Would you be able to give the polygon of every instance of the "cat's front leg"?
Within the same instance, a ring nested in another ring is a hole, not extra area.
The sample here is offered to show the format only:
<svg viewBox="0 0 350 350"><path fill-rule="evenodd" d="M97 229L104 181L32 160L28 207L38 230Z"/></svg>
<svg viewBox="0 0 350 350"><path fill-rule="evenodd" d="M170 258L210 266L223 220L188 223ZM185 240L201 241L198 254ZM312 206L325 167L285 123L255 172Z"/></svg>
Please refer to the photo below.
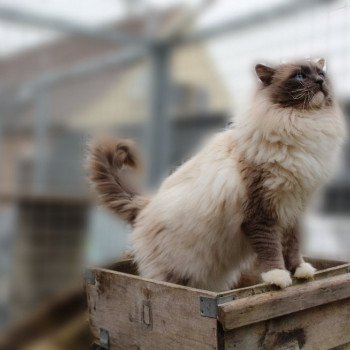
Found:
<svg viewBox="0 0 350 350"><path fill-rule="evenodd" d="M311 264L304 261L300 249L300 230L298 226L295 226L284 233L283 249L283 253L286 267L296 278L303 279L313 279L316 270Z"/></svg>
<svg viewBox="0 0 350 350"><path fill-rule="evenodd" d="M242 225L242 230L249 240L253 248L257 255L257 265L260 270L262 280L266 283L277 285L281 288L286 288L292 284L290 273L285 267L280 236L277 229L274 224L269 224L268 220L256 218L248 222L244 222Z"/></svg>

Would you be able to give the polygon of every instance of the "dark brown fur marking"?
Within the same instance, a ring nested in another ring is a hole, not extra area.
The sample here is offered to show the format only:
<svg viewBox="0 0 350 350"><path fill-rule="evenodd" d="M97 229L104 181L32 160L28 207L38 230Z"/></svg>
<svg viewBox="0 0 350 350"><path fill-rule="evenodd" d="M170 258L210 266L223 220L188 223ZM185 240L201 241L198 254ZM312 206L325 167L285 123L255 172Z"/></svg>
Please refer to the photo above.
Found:
<svg viewBox="0 0 350 350"><path fill-rule="evenodd" d="M115 141L107 140L107 141L96 143L91 149L91 155L88 164L90 179L100 196L102 203L112 210L129 223L133 224L140 211L147 205L148 199L139 195L122 177L121 170L123 166L129 166L135 169L138 165L138 159L132 142L128 140L119 140Z"/></svg>
<svg viewBox="0 0 350 350"><path fill-rule="evenodd" d="M275 69L261 65L256 65L256 72L263 84L261 89L267 89L271 102L282 107L290 107L307 110L313 108L311 102L313 96L320 91L326 96L326 105L332 105L332 97L330 94L330 81L320 65L310 61L306 61L298 64L282 64ZM303 79L298 81L295 77L298 73L302 75Z"/></svg>
<svg viewBox="0 0 350 350"><path fill-rule="evenodd" d="M294 225L296 226L284 232L283 239L283 253L285 264L287 269L293 273L294 273L296 269L303 261L300 249L300 234L299 225Z"/></svg>
<svg viewBox="0 0 350 350"><path fill-rule="evenodd" d="M166 282L177 284L181 285L186 286L189 284L189 278L181 277L177 275L173 272L168 272L166 276Z"/></svg>
<svg viewBox="0 0 350 350"><path fill-rule="evenodd" d="M240 161L243 182L245 183L247 192L247 201L243 204L245 216L242 225L242 230L248 238L253 248L257 254L258 266L264 272L276 268L283 269L285 266L282 251L282 245L278 229L276 212L271 201L268 196L267 190L264 187L264 182L269 175L267 171L261 166L255 166L243 160Z"/></svg>
<svg viewBox="0 0 350 350"><path fill-rule="evenodd" d="M242 225L242 230L248 238L257 254L257 266L263 272L276 268L282 269L285 268L294 273L296 269L303 261L300 251L299 234L299 229L297 225L286 230L282 230L278 223L276 212L269 193L264 186L264 181L269 177L269 172L262 166L255 166L241 159L240 162L242 178L247 190L247 201L243 204L245 216Z"/></svg>

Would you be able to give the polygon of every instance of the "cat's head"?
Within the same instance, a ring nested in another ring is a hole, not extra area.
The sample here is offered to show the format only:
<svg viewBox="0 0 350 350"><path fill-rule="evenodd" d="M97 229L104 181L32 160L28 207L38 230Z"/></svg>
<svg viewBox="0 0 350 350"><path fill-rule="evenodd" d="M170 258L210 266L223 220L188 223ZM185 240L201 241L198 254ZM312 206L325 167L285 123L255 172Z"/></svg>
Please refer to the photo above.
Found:
<svg viewBox="0 0 350 350"><path fill-rule="evenodd" d="M332 97L330 81L325 71L325 60L321 59L316 62L310 61L303 61L295 63L282 64L275 67L270 67L260 64L256 65L255 70L261 82L261 91L264 91L269 99L273 104L283 108L292 108L302 110L310 110L319 109L323 107L332 105Z"/></svg>

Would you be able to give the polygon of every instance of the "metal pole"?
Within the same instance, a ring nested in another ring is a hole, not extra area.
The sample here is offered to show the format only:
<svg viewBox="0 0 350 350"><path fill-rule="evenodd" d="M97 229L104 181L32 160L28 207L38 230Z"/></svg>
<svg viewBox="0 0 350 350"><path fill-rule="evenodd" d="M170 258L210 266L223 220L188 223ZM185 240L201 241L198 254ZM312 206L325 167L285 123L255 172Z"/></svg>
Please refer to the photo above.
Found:
<svg viewBox="0 0 350 350"><path fill-rule="evenodd" d="M171 131L169 113L169 99L171 91L170 76L170 59L171 53L169 47L164 44L154 46L151 52L152 76L152 84L150 118L146 128L146 141L148 164L149 168L148 173L148 184L152 186L156 185L163 177L169 168L170 162L171 136Z"/></svg>
<svg viewBox="0 0 350 350"><path fill-rule="evenodd" d="M4 137L3 124L3 119L0 118L0 176L1 184L5 183L4 182L2 178L4 166L3 168L3 161L4 161L3 157L3 153L4 148L6 145L6 141ZM4 185L0 185L0 188L4 193L5 189L3 186Z"/></svg>
<svg viewBox="0 0 350 350"><path fill-rule="evenodd" d="M340 2L339 0L305 0L303 1L299 0L297 1L286 1L270 8L258 10L250 14L241 16L237 18L227 20L211 27L198 30L183 36L176 37L172 40L172 44L176 46L181 46L193 44L199 42L215 39L223 35L227 35L251 28L260 26L269 22L286 17L298 14L298 13L312 10L317 6L327 6L333 3Z"/></svg>
<svg viewBox="0 0 350 350"><path fill-rule="evenodd" d="M134 47L127 48L101 58L96 59L74 65L69 68L50 72L21 85L16 92L11 93L18 101L17 103L24 103L30 101L34 98L36 98L41 91L43 85L47 86L48 85L53 86L75 78L84 77L95 74L108 69L121 69L145 59L148 52L146 49ZM0 91L0 99L2 95ZM6 98L7 94L3 96Z"/></svg>
<svg viewBox="0 0 350 350"><path fill-rule="evenodd" d="M47 176L48 148L49 147L48 136L49 125L50 111L50 105L49 86L42 86L38 93L36 102L35 117L35 128L34 132L35 152L35 156L34 160L35 164L34 169L35 169L34 178L34 192L39 193L44 192L47 188L47 182L46 184Z"/></svg>
<svg viewBox="0 0 350 350"><path fill-rule="evenodd" d="M69 20L51 16L44 16L15 7L11 7L3 5L0 5L0 20L12 23L18 23L52 30L71 35L75 35L95 40L108 42L112 44L123 45L128 45L147 46L151 39L147 37L132 34L119 30L114 31L108 28L101 28L83 25Z"/></svg>

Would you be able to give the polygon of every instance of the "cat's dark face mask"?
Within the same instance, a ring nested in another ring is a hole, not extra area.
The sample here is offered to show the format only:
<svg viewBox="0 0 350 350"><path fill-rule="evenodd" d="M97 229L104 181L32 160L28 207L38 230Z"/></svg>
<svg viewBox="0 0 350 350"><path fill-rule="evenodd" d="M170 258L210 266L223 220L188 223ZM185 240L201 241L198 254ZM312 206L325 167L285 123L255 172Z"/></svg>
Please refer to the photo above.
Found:
<svg viewBox="0 0 350 350"><path fill-rule="evenodd" d="M317 109L332 104L331 89L330 83L324 69L325 61L322 59L317 62L307 61L295 64L284 64L274 68L268 67L260 64L255 67L258 76L262 83L262 88L266 90L270 98L271 102L281 107L290 107L302 110Z"/></svg>

